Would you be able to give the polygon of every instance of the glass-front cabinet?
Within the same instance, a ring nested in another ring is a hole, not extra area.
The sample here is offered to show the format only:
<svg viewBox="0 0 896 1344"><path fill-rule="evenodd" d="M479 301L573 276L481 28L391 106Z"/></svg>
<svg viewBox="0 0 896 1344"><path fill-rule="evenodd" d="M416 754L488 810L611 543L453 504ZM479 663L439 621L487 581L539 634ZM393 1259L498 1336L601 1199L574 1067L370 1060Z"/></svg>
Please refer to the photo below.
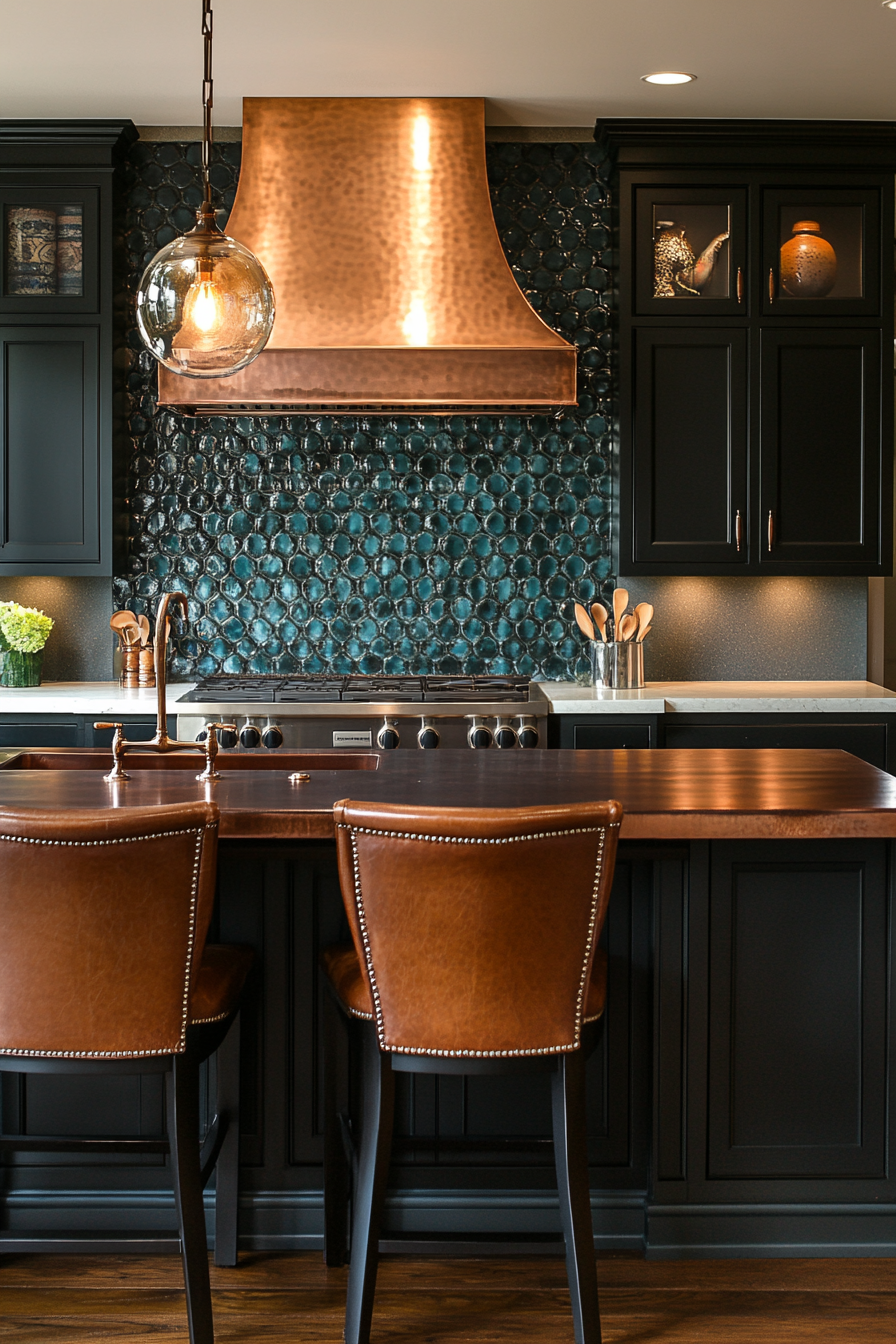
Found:
<svg viewBox="0 0 896 1344"><path fill-rule="evenodd" d="M745 297L747 222L745 188L724 189L687 186L676 187L639 187L636 198L636 303L638 313L668 316L682 314L730 314L742 310Z"/></svg>
<svg viewBox="0 0 896 1344"><path fill-rule="evenodd" d="M763 310L768 316L878 314L880 305L880 196L877 190L787 190L776 188L763 191Z"/></svg>
<svg viewBox="0 0 896 1344"><path fill-rule="evenodd" d="M9 314L78 313L98 311L98 191L60 184L52 188L30 186L0 187L0 218L3 236L0 251L0 312Z"/></svg>
<svg viewBox="0 0 896 1344"><path fill-rule="evenodd" d="M114 571L113 544L122 529L115 513L120 467L115 467L112 413L113 339L113 224L117 169L137 133L130 122L97 119L88 121L0 121L0 575L109 575Z"/></svg>
<svg viewBox="0 0 896 1344"><path fill-rule="evenodd" d="M893 572L893 397L886 391L893 377L894 276L889 240L893 238L896 129L892 123L621 121L599 122L595 138L618 163L613 192L618 205L620 381L619 574L887 574Z"/></svg>

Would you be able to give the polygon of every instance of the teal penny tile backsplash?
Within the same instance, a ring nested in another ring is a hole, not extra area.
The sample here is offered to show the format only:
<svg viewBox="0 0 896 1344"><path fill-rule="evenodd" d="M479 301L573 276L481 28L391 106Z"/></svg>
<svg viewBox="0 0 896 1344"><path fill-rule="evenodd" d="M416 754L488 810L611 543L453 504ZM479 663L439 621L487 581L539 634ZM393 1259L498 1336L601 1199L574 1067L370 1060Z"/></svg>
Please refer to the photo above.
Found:
<svg viewBox="0 0 896 1344"><path fill-rule="evenodd" d="M592 144L488 144L489 176L496 222L513 273L535 310L579 351L579 406L556 416L183 417L155 406L155 361L142 348L131 318L119 357L121 429L129 443L127 568L114 579L115 604L152 614L159 592L179 588L189 596L190 630L177 646L173 675L225 672L513 672L551 678L570 677L581 664L582 642L572 620L572 600L590 601L606 588L610 573L611 413L610 253L608 193L599 155ZM158 248L192 225L200 197L198 144L137 142L128 160L121 265L129 280L118 311L130 315L141 269ZM216 146L211 182L226 211L233 204L241 146Z"/></svg>

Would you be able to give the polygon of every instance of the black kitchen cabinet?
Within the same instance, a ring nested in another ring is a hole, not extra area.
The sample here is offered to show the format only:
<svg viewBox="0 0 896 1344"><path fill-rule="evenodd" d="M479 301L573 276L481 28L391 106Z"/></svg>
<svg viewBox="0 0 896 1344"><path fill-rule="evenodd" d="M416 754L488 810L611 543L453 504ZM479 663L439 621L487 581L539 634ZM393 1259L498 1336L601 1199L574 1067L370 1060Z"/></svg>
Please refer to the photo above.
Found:
<svg viewBox="0 0 896 1344"><path fill-rule="evenodd" d="M889 387L893 340L893 267L884 251L892 237L896 128L892 123L611 121L597 123L596 138L616 160L618 188L620 383L620 575L701 574L879 575L893 573L893 407Z"/></svg>
<svg viewBox="0 0 896 1344"><path fill-rule="evenodd" d="M98 716L21 714L0 714L0 748L81 747L110 747L112 738L112 729L95 729L93 725ZM149 740L156 731L156 718L144 715L114 715L115 719L124 723L127 737L133 741ZM172 739L176 737L176 715L169 715L167 721L168 732Z"/></svg>
<svg viewBox="0 0 896 1344"><path fill-rule="evenodd" d="M641 328L633 332L635 380L642 396L642 411L633 427L632 477L639 508L634 520L634 553L643 561L668 566L673 573L683 564L746 566L748 559L746 534L749 495L747 425L747 332L741 329L719 328Z"/></svg>
<svg viewBox="0 0 896 1344"><path fill-rule="evenodd" d="M766 572L793 573L797 569L834 566L856 573L874 573L881 558L883 465L881 449L881 333L865 328L808 329L801 327L760 332L760 439L759 566Z"/></svg>
<svg viewBox="0 0 896 1344"><path fill-rule="evenodd" d="M0 575L109 575L113 572L114 468L112 410L114 177L123 154L137 133L127 121L33 122L0 120Z"/></svg>
<svg viewBox="0 0 896 1344"><path fill-rule="evenodd" d="M666 749L766 749L843 750L891 774L896 774L896 714L860 713L768 713L724 714L675 712L662 715L550 715L548 723L549 746L571 749L655 748Z"/></svg>

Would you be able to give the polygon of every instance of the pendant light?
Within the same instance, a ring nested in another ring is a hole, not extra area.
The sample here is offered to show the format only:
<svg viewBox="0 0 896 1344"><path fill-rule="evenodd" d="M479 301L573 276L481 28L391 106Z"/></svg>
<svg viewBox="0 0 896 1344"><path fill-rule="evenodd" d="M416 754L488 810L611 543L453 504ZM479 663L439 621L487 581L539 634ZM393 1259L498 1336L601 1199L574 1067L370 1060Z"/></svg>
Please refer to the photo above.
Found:
<svg viewBox="0 0 896 1344"><path fill-rule="evenodd" d="M202 165L203 199L194 228L159 251L146 268L138 289L136 315L141 339L155 358L173 372L195 378L225 377L245 367L257 357L269 338L274 322L274 292L263 266L248 249L219 230L211 197L209 166L212 137L211 117L213 101L212 60L213 17L211 0L202 0L202 25L204 52Z"/></svg>

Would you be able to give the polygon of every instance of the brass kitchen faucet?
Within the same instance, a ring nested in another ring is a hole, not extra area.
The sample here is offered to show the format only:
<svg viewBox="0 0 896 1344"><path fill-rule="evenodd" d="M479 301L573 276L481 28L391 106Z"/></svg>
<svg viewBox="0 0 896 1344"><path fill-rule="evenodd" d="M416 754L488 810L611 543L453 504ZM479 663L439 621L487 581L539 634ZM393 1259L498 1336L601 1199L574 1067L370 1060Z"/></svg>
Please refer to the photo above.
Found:
<svg viewBox="0 0 896 1344"><path fill-rule="evenodd" d="M166 686L167 657L172 615L170 608L180 606L183 621L187 617L187 602L183 592L164 593L157 608L154 647L154 662L157 696L157 723L155 735L149 741L133 742L124 737L124 725L120 722L96 722L94 729L113 729L113 738L111 746L114 764L112 771L103 778L112 783L132 778L123 770L124 757L128 752L139 751L165 753L183 750L196 751L204 755L206 763L204 771L195 777L202 782L220 779L220 774L215 767L218 750L218 730L236 732L236 725L219 722L208 723L205 743L180 741L170 737L167 731Z"/></svg>

